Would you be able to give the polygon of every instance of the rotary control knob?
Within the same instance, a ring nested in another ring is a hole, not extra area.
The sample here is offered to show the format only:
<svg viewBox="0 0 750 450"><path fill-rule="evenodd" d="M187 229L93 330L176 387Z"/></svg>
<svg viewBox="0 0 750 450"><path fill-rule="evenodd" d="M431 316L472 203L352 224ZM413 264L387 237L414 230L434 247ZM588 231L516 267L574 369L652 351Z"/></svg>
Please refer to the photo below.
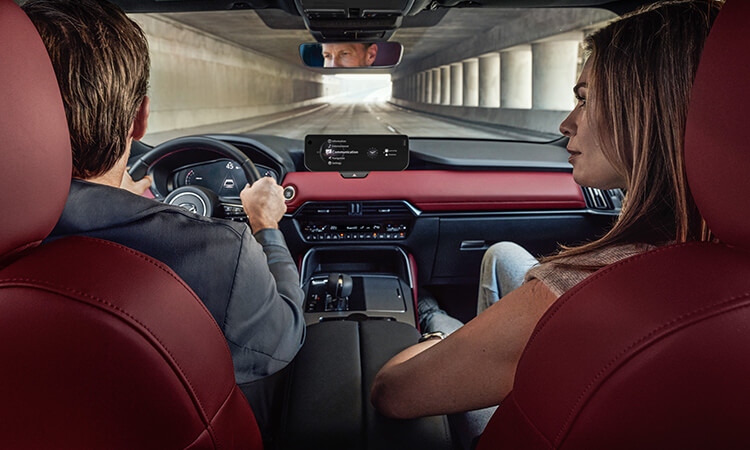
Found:
<svg viewBox="0 0 750 450"><path fill-rule="evenodd" d="M376 148L372 147L371 148L367 150L367 156L371 159L373 159L377 157L378 155L378 151Z"/></svg>

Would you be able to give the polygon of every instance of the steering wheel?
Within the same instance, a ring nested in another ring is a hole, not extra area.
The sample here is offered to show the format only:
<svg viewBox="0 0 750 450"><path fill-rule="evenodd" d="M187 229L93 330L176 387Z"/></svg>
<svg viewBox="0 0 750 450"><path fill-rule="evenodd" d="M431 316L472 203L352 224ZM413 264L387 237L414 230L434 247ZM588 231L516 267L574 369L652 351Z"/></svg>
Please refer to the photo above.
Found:
<svg viewBox="0 0 750 450"><path fill-rule="evenodd" d="M156 146L151 150L141 156L129 169L130 176L137 181L150 172L153 165L165 156L178 151L190 149L205 149L231 160L239 165L250 185L262 177L251 160L242 152L231 144L215 139L202 136L190 136L175 139ZM235 216L244 215L242 208L235 205L222 205L214 192L207 188L200 186L184 186L174 190L164 199L164 203L182 207L192 212L205 216L211 217L218 208L223 210L225 216Z"/></svg>

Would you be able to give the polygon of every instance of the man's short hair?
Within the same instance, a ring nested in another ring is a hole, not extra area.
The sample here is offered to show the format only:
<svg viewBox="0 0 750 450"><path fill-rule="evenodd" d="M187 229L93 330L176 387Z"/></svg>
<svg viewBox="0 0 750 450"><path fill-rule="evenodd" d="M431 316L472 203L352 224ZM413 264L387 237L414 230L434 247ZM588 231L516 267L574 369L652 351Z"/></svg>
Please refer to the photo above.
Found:
<svg viewBox="0 0 750 450"><path fill-rule="evenodd" d="M73 177L85 179L101 175L110 170L124 153L128 134L144 97L147 93L150 63L147 42L143 31L117 6L103 0L29 0L22 7L36 27L47 49L59 83L69 127L73 160Z"/></svg>

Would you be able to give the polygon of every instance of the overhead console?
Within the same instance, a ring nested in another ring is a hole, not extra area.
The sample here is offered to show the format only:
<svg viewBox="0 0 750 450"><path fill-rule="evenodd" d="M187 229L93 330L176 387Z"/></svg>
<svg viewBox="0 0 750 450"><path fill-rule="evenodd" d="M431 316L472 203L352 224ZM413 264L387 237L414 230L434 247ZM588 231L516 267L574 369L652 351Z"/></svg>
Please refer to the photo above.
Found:
<svg viewBox="0 0 750 450"><path fill-rule="evenodd" d="M402 23L403 19L412 8L415 0L351 0L346 2L339 0L295 0L296 7L304 19L305 25L319 42L334 41L360 41L387 40Z"/></svg>

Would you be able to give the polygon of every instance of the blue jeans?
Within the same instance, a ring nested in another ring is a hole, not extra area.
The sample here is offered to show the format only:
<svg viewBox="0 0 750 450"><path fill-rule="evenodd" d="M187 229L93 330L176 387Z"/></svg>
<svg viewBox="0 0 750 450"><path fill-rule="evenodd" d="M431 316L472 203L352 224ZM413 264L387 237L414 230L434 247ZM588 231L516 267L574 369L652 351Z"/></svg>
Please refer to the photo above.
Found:
<svg viewBox="0 0 750 450"><path fill-rule="evenodd" d="M525 249L516 243L504 241L494 244L485 252L482 262L480 274L480 282L477 307L477 316L495 303L503 296L516 289L523 283L525 275L531 267L537 264L538 260Z"/></svg>
<svg viewBox="0 0 750 450"><path fill-rule="evenodd" d="M477 315L494 304L503 296L514 290L522 284L526 273L531 267L538 263L537 259L521 246L512 242L503 241L490 246L484 254L480 271L480 281L477 305ZM440 308L435 299L429 296L421 296L418 300L418 313L422 332L428 332L441 331L446 334L450 334L463 326L462 322L450 316Z"/></svg>

